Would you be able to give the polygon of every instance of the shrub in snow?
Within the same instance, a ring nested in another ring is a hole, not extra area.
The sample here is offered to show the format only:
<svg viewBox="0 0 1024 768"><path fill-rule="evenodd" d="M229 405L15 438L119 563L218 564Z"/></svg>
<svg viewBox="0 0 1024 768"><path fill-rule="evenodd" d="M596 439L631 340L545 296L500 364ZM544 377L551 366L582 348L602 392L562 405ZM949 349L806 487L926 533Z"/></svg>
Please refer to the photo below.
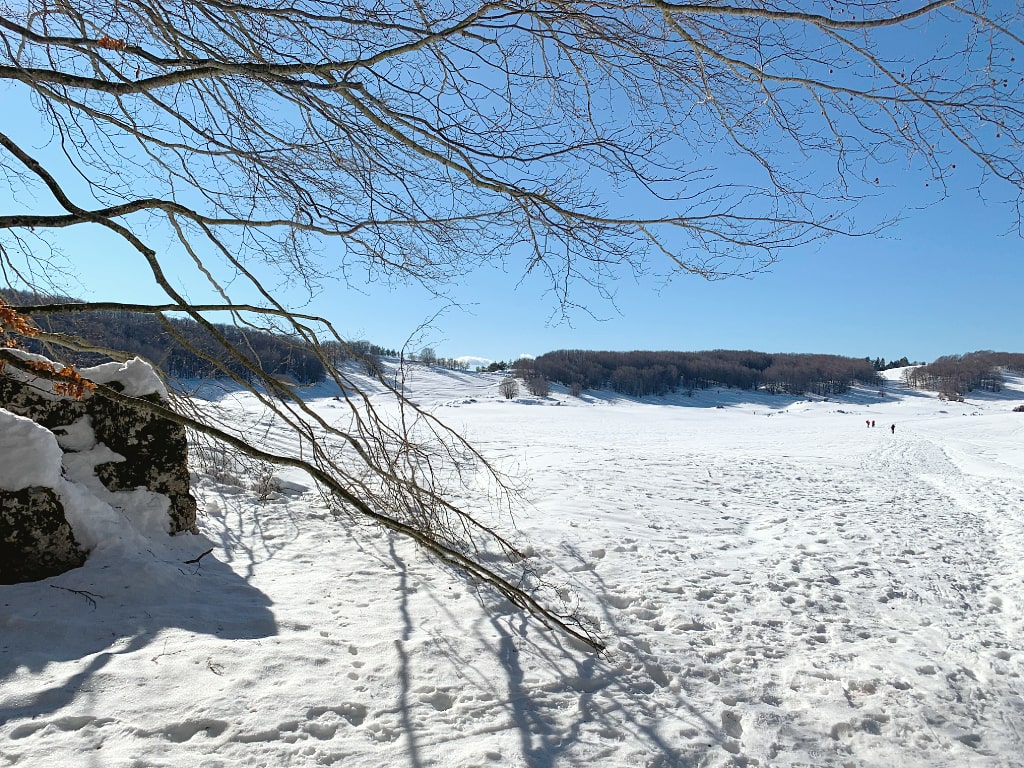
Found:
<svg viewBox="0 0 1024 768"><path fill-rule="evenodd" d="M262 467L256 474L251 486L260 501L266 501L280 496L283 488L274 473L274 466L267 464Z"/></svg>
<svg viewBox="0 0 1024 768"><path fill-rule="evenodd" d="M537 397L547 397L550 393L550 386L548 380L542 376L532 376L526 380L527 388L531 394Z"/></svg>
<svg viewBox="0 0 1024 768"><path fill-rule="evenodd" d="M206 475L213 481L222 485L241 488L245 485L240 478L244 471L240 456L219 445L208 445L200 444L197 450L193 455L198 471Z"/></svg>

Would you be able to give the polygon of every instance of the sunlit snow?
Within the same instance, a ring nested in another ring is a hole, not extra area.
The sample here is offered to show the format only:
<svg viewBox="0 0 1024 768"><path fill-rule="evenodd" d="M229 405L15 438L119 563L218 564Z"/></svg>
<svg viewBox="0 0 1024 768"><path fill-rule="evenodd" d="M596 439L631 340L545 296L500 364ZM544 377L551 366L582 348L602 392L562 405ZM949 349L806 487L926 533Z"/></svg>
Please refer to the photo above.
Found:
<svg viewBox="0 0 1024 768"><path fill-rule="evenodd" d="M304 476L284 473L280 492L261 502L253 491L197 473L201 535L164 536L132 527L130 508L115 509L97 495L88 502L124 536L95 550L84 567L42 582L0 587L0 766L486 766L652 768L703 766L1021 766L1024 753L1024 572L1024 415L1011 409L1024 401L1024 380L1012 379L1005 391L950 403L891 383L825 401L717 390L637 402L603 393L503 400L497 376L414 368L406 380L412 398L470 437L486 455L527 483L530 503L513 520L545 579L574 591L583 611L598 621L609 651L597 658L438 566L409 543L366 527L353 532L331 516ZM221 403L230 412L260 419L253 397L227 393ZM327 388L310 391L310 405L328 419L341 412ZM283 446L291 437L270 427L265 440Z"/></svg>

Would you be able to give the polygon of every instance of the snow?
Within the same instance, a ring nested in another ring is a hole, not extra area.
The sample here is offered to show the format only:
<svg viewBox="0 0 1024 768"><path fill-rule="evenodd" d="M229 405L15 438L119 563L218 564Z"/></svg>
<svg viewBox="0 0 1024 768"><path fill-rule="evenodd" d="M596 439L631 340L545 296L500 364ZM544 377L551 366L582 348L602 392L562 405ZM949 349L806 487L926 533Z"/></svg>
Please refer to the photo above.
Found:
<svg viewBox="0 0 1024 768"><path fill-rule="evenodd" d="M1006 767L1024 765L1024 591L1024 415L1010 410L1024 400L1024 382L956 404L901 389L895 374L884 390L864 389L831 400L761 396L729 389L639 401L604 393L529 399L530 406L500 398L500 375L447 372L414 365L405 382L411 395L528 483L529 503L514 518L540 576L575 593L583 610L598 620L609 651L598 658L443 569L405 540L333 518L304 476L279 472L281 494L261 503L254 491L197 474L201 535L159 536L128 507L154 500L111 501L87 484L89 456L71 469L82 505L118 535L95 550L84 567L42 582L0 587L0 765L207 766L607 766L614 768L709 766ZM218 405L237 418L263 419L250 395L227 392ZM308 404L327 419L342 412L327 390L313 389ZM283 447L292 437L267 423L266 442Z"/></svg>
<svg viewBox="0 0 1024 768"><path fill-rule="evenodd" d="M123 394L132 397L140 397L152 394L159 394L163 399L168 399L168 393L162 381L152 367L140 358L136 357L123 363L111 362L92 367L80 369L79 373L85 378L98 384L106 384L116 381L124 387Z"/></svg>
<svg viewBox="0 0 1024 768"><path fill-rule="evenodd" d="M168 391L159 376L150 364L140 358L136 357L122 363L112 362L77 370L81 376L98 384L120 383L123 388L123 394L133 397L140 397L152 394L159 394L163 399L168 399ZM54 397L51 381L17 369L12 366L5 370L5 374L13 378L30 383L41 390L42 394ZM44 356L13 348L4 348L6 352L25 360L51 365L56 372L64 368L63 364L55 362Z"/></svg>
<svg viewBox="0 0 1024 768"><path fill-rule="evenodd" d="M62 452L52 432L28 419L18 416L0 407L0 455L3 459L0 463L0 487L14 492L33 486L53 487L60 477Z"/></svg>
<svg viewBox="0 0 1024 768"><path fill-rule="evenodd" d="M35 375L27 371L23 371L13 366L6 366L3 374L19 381L25 382L34 387L38 394L44 398L57 399L58 395L53 394L52 383L48 380ZM44 356L28 352L22 349L3 347L5 353L15 356L25 361L42 363L48 365L52 365L55 371L59 371L64 368L63 364L54 362Z"/></svg>
<svg viewBox="0 0 1024 768"><path fill-rule="evenodd" d="M123 456L92 438L93 447L64 455L63 464L66 479L62 487L62 500L67 508L67 514L78 542L89 551L99 546L110 546L111 542L133 541L138 546L146 546L149 539L166 537L169 526L168 513L170 502L169 497L140 488L113 492L108 490L95 475L96 465L124 460Z"/></svg>

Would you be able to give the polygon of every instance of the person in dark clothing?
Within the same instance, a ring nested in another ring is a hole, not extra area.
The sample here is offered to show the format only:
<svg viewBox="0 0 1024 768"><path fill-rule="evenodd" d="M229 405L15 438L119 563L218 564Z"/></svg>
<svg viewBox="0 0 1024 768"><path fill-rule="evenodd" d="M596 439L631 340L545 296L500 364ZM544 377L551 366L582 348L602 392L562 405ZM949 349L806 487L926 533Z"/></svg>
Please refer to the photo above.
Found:
<svg viewBox="0 0 1024 768"><path fill-rule="evenodd" d="M891 430L893 434L895 433L896 425L894 424L891 425Z"/></svg>

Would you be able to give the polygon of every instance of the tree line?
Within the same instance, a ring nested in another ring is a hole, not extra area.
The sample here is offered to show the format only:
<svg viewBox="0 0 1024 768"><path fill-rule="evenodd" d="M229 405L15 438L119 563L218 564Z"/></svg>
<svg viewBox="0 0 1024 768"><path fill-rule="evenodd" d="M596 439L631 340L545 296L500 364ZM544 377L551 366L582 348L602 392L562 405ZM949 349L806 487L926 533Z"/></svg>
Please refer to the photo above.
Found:
<svg viewBox="0 0 1024 768"><path fill-rule="evenodd" d="M396 355L395 351L363 340L350 342L324 341L318 354L306 341L283 333L226 324L213 324L211 332L190 318L172 317L118 310L31 316L42 331L91 340L96 346L140 356L157 366L169 376L181 379L221 378L232 374L248 381L251 377L242 360L225 360L219 351L221 343L214 336L218 334L243 352L247 361L271 376L284 377L300 385L314 384L325 380L326 372L323 359L336 366L358 359L371 365L379 356ZM99 352L62 349L59 353L60 361L75 366L90 366L109 361L110 357ZM3 290L0 296L13 307L42 303L39 296L21 291ZM51 354L40 342L30 339L24 344L30 352ZM46 302L73 304L79 300L65 297L43 297Z"/></svg>
<svg viewBox="0 0 1024 768"><path fill-rule="evenodd" d="M613 352L604 351L560 350L516 362L513 367L526 381L541 378L567 386L572 391L607 388L629 396L663 395L680 390L689 391L723 386L746 389L763 389L774 393L830 395L844 393L855 381L875 386L880 380L873 361L834 355L785 353L773 354L751 351L716 350L693 352L647 351Z"/></svg>
<svg viewBox="0 0 1024 768"><path fill-rule="evenodd" d="M949 355L941 357L929 364L907 369L902 375L903 383L911 387L936 391L946 399L957 399L974 390L1001 391L1003 382L1002 370L1024 374L1024 354L988 351L978 351L961 355Z"/></svg>
<svg viewBox="0 0 1024 768"><path fill-rule="evenodd" d="M411 362L418 362L427 366L444 368L449 370L464 371L468 371L469 365L465 360L461 360L456 358L439 356L434 348L429 346L423 348L418 352L413 352L405 356L405 359Z"/></svg>

